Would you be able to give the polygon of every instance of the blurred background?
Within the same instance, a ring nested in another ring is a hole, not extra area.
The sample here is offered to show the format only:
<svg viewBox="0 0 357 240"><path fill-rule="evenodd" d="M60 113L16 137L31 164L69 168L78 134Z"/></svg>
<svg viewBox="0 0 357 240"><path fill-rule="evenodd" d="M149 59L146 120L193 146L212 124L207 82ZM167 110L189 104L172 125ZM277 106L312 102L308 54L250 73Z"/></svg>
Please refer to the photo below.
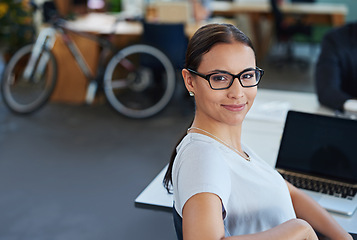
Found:
<svg viewBox="0 0 357 240"><path fill-rule="evenodd" d="M102 92L98 92L92 105L85 105L85 95L88 83L63 42L59 40L54 46L53 51L57 60L58 68L57 84L48 104L35 113L24 116L12 113L0 99L0 240L38 239L74 240L115 239L176 239L171 212L135 207L135 199L168 162L171 151L192 120L194 108L193 103L184 89L180 73L183 61L181 54L169 56L177 71L175 91L171 100L164 110L149 118L133 119L118 113L109 106ZM143 35L142 22L180 24L184 27L184 39L189 39L198 27L208 22L228 22L237 26L250 36L254 43L257 53L257 65L266 71L259 88L315 93L314 72L322 38L329 30L356 20L357 12L357 2L353 0L319 0L296 3L292 0L279 0L275 8L269 0L208 1L202 3L203 12L197 12L193 2L187 1L180 5L176 1L130 0L60 0L54 1L0 0L0 73L2 73L15 52L23 46L34 42L42 29L50 24L51 17L55 14L65 18L76 30L102 36L108 33L102 30L111 26L112 16L123 14L129 26L118 28L112 41L119 48L141 42ZM100 47L91 40L73 37L92 69L96 69ZM278 19L285 15L289 24L303 26L303 31L285 32L279 29ZM312 4L320 14L314 14L302 7L295 11L284 10L288 4ZM186 42L173 43L162 50L169 55L170 50L183 46ZM327 11L326 16L322 16L321 11ZM171 34L162 32L162 36Z"/></svg>

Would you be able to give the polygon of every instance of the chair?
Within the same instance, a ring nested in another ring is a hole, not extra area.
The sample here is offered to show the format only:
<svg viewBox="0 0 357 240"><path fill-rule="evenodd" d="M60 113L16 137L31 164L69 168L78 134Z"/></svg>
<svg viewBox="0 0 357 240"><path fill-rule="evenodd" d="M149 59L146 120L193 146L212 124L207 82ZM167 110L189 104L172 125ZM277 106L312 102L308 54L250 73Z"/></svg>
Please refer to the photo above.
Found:
<svg viewBox="0 0 357 240"><path fill-rule="evenodd" d="M43 4L43 21L44 23L48 23L53 17L58 15L59 14L57 10L56 5L51 1L45 1Z"/></svg>
<svg viewBox="0 0 357 240"><path fill-rule="evenodd" d="M182 224L182 218L180 216L177 212L174 206L173 207L173 216L174 224L176 235L178 240L182 240L183 239Z"/></svg>
<svg viewBox="0 0 357 240"><path fill-rule="evenodd" d="M183 23L169 23L143 22L143 29L142 42L149 45L153 46L159 49L168 56L176 71L176 79L181 79L181 71L184 66L186 49L187 49L188 39L185 33ZM175 94L173 99L178 99L185 95L189 99L193 99L188 97L188 95L184 87L183 81L177 81L176 85ZM187 110L183 109L184 115Z"/></svg>
<svg viewBox="0 0 357 240"><path fill-rule="evenodd" d="M271 8L272 12L274 16L274 23L275 35L276 39L279 44L285 44L285 51L284 55L271 61L276 65L281 66L285 64L296 64L302 68L306 68L309 64L307 60L301 59L294 56L293 45L293 40L294 36L298 35L298 34L306 36L308 39L312 37L312 31L311 26L306 25L302 23L300 18L295 19L293 23L288 23L284 15L279 8L278 4L277 4L276 0L270 0Z"/></svg>
<svg viewBox="0 0 357 240"><path fill-rule="evenodd" d="M169 58L176 69L183 68L185 58L185 54L188 42L187 38L184 31L184 25L181 23L152 23L144 22L143 27L144 31L143 32L142 39L143 43L154 46L164 52Z"/></svg>

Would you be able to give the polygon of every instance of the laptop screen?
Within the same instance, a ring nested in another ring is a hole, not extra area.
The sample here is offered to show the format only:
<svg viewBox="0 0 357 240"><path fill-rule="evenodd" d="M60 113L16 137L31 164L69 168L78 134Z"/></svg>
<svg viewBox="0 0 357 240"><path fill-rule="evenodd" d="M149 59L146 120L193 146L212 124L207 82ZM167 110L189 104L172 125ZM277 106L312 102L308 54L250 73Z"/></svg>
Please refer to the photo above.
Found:
<svg viewBox="0 0 357 240"><path fill-rule="evenodd" d="M357 183L357 120L352 120L318 115L293 111L289 111L287 116L276 164L276 168L303 173L345 182L353 183Z"/></svg>

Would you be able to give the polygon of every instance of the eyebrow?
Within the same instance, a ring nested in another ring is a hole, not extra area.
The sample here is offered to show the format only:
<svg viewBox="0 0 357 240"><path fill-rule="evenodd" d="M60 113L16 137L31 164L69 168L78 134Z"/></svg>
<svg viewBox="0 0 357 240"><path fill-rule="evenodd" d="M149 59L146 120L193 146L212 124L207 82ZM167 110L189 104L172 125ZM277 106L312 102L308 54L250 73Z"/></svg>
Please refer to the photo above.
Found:
<svg viewBox="0 0 357 240"><path fill-rule="evenodd" d="M247 70L255 70L257 69L253 67L249 67L242 70L242 71L236 74L234 74L228 71L224 70L216 69L209 72L207 73L210 74L218 72L221 73L226 73L230 74L235 75L239 74Z"/></svg>

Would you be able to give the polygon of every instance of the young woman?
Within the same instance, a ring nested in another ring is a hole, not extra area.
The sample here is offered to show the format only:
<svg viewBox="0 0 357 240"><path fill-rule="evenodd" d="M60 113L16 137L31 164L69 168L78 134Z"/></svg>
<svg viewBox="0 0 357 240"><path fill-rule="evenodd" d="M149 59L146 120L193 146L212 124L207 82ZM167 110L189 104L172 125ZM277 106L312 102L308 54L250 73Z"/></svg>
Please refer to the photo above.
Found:
<svg viewBox="0 0 357 240"><path fill-rule="evenodd" d="M181 71L189 94L195 98L196 110L192 125L177 147L172 157L164 182L168 190L172 184L174 196L174 215L176 231L179 239L189 240L230 239L290 239L317 239L314 229L333 240L352 239L323 208L307 196L287 182L272 168L241 142L242 123L253 102L257 92L257 86L264 72L256 66L255 54L250 40L240 30L229 24L212 24L201 27L190 40L187 50L185 68Z"/></svg>

